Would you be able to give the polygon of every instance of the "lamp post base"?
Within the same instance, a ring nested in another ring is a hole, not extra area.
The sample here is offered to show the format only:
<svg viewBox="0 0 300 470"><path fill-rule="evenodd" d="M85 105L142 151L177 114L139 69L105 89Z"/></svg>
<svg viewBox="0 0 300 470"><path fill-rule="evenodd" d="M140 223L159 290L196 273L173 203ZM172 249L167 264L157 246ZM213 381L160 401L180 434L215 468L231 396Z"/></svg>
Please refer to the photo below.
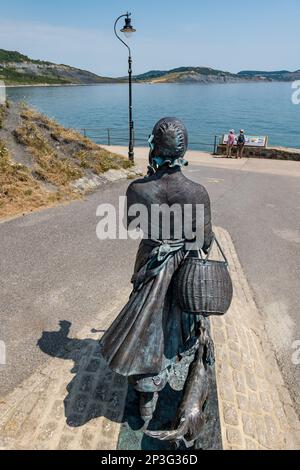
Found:
<svg viewBox="0 0 300 470"><path fill-rule="evenodd" d="M133 150L129 150L128 156L130 161L133 163L134 163L134 152Z"/></svg>

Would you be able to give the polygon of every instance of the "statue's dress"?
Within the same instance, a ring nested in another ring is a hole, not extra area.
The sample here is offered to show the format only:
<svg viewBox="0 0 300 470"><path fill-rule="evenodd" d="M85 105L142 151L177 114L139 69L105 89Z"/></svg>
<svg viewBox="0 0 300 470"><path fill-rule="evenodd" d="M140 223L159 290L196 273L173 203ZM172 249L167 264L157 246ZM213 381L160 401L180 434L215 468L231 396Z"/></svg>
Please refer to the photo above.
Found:
<svg viewBox="0 0 300 470"><path fill-rule="evenodd" d="M142 240L137 255L135 270L132 281L134 289L128 302L101 340L102 354L111 369L124 376L151 375L156 375L173 363L177 361L179 356L189 349L191 339L195 334L194 330L195 324L191 315L183 313L177 305L173 290L173 281L174 275L185 255L185 239L173 239L174 227L171 228L171 239L164 243L160 237L154 240L148 239ZM192 205L194 209L198 203L204 205L204 241L203 250L207 251L211 243L212 235L210 202L208 194L204 187L186 178L179 167L172 168L164 167L153 175L134 181L130 186L127 193L128 203L128 209L135 204L144 204L149 210L149 218L152 204L166 204L170 206L178 203L182 208L186 204ZM193 210L193 230L197 230L195 214ZM132 219L129 215L126 221L129 225Z"/></svg>

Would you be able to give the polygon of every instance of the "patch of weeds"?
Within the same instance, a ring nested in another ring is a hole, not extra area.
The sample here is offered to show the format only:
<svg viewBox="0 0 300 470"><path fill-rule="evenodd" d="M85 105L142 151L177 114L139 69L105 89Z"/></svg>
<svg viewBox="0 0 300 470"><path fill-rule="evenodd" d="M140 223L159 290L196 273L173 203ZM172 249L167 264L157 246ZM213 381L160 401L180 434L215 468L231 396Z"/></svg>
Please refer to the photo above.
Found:
<svg viewBox="0 0 300 470"><path fill-rule="evenodd" d="M4 128L3 127L6 114L6 106L4 105L0 105L0 129Z"/></svg>
<svg viewBox="0 0 300 470"><path fill-rule="evenodd" d="M30 152L33 156L36 162L35 172L42 179L60 187L65 186L69 183L84 176L82 170L71 162L69 158L61 159L44 136L35 123L27 122L14 131L14 136L19 143L27 147Z"/></svg>
<svg viewBox="0 0 300 470"><path fill-rule="evenodd" d="M73 129L68 129L60 125L55 121L41 114L35 110L27 107L25 103L22 106L21 117L28 125L35 126L35 130L30 145L34 144L37 147L45 144L45 138L43 138L44 142L40 142L37 130L41 130L49 132L48 145L49 147L49 140L55 147L59 143L60 152L70 159L69 160L78 163L78 168L82 170L90 170L97 174L103 173L111 169L130 169L133 165L128 159L108 151L104 149L100 146ZM43 136L42 132L39 134Z"/></svg>
<svg viewBox="0 0 300 470"><path fill-rule="evenodd" d="M78 152L73 156L80 161L80 165L84 168L92 170L94 173L99 174L104 173L112 169L116 170L123 169L130 169L133 165L130 161L116 154L111 153L104 149L96 145L96 149L91 151L85 151L83 150Z"/></svg>
<svg viewBox="0 0 300 470"><path fill-rule="evenodd" d="M33 210L40 207L46 206L55 202L56 194L51 194L46 191L35 181L27 167L19 164L14 164L11 159L9 152L4 142L0 140L0 217L13 215L24 212Z"/></svg>

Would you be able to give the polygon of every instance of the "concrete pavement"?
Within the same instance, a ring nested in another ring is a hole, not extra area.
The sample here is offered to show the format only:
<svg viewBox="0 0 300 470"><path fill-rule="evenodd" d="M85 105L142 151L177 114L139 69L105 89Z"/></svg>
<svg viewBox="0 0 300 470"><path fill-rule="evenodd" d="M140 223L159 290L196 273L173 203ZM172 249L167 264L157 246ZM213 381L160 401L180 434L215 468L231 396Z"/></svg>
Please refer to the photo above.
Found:
<svg viewBox="0 0 300 470"><path fill-rule="evenodd" d="M114 241L100 242L96 236L96 226L98 221L95 210L102 201L118 205L118 197L125 192L129 182L125 181L108 185L84 200L38 212L0 224L0 319L0 339L6 343L7 366L0 366L0 397L6 394L30 375L42 363L49 358L36 345L43 331L55 330L62 319L71 322L71 334L78 332L86 323L110 307L111 300L121 288L130 287L130 273L133 269L136 245L133 241Z"/></svg>
<svg viewBox="0 0 300 470"><path fill-rule="evenodd" d="M102 201L117 204L119 195L125 194L128 181L109 185L81 201L36 213L0 224L1 278L0 292L1 300L0 310L1 320L0 339L6 343L8 364L0 367L0 396L4 397L37 369L48 361L49 354L42 352L37 343L43 332L57 331L59 321L65 320L72 323L70 335L75 336L82 327L93 320L99 313L108 311L117 291L128 288L137 246L133 241L115 241L99 242L95 234L97 221L96 208ZM189 157L192 163L186 170L189 177L206 185L211 196L214 223L225 227L231 234L241 262L282 370L286 385L299 408L300 366L292 362L293 342L300 339L299 304L299 205L299 162L241 160L216 160L207 154L200 158L192 153ZM146 167L146 150L140 149L137 162ZM46 337L48 344L46 351L55 351L52 335Z"/></svg>
<svg viewBox="0 0 300 470"><path fill-rule="evenodd" d="M298 293L300 282L300 225L299 220L300 198L300 162L251 159L238 160L215 157L205 152L189 151L186 156L191 165L185 170L188 177L205 185L209 191L212 201L213 221L228 230L232 237L255 299L263 316L267 330L287 385L292 393L300 414L300 364L292 360L300 337L300 302ZM147 164L148 149L136 148L136 163L141 167L146 168ZM114 150L126 155L127 150L123 147L114 147Z"/></svg>
<svg viewBox="0 0 300 470"><path fill-rule="evenodd" d="M127 387L126 380L110 371L101 358L98 339L113 320L128 297L129 290L120 290L109 311L100 314L75 337L70 336L68 322L61 322L59 330L44 333L39 342L40 348L53 357L47 366L41 368L4 400L0 404L0 449L65 450L112 450L117 448L119 433L126 399ZM227 254L234 286L234 300L226 317L212 317L212 335L216 348L216 370L223 450L300 449L300 422L293 408L290 396L284 385L281 375L268 341L263 320L256 307L228 232L215 227L218 238ZM47 340L52 336L52 346ZM216 249L213 258L217 256Z"/></svg>
<svg viewBox="0 0 300 470"><path fill-rule="evenodd" d="M228 159L222 156L213 156L212 154L202 151L195 151L191 150L186 153L186 159L189 161L190 165L194 165L220 169L236 170L249 172L269 174L272 175L300 177L300 166L298 162L288 161L283 161L253 158L249 159L234 159L236 158ZM135 147L135 157L137 165L145 171L147 167L149 149L144 147ZM122 155L127 156L128 154L128 149L121 146L107 146L103 145L102 147Z"/></svg>

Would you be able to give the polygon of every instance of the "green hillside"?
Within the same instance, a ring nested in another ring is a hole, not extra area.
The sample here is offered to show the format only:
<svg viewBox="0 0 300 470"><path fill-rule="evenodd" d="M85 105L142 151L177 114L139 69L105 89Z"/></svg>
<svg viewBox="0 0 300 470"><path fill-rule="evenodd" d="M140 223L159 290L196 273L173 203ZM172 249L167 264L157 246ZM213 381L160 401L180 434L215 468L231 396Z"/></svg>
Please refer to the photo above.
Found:
<svg viewBox="0 0 300 470"><path fill-rule="evenodd" d="M27 56L16 51L8 51L0 48L0 80L2 80L8 85L53 85L84 84L113 83L122 81L123 80L106 77L102 77L90 72L66 65L62 64L55 64L48 61L44 61L32 59Z"/></svg>
<svg viewBox="0 0 300 470"><path fill-rule="evenodd" d="M219 83L241 81L248 79L252 80L252 77L246 78L227 72L206 67L179 67L167 71L153 70L143 74L135 76L135 80L138 82L167 83L180 82L188 82L211 83Z"/></svg>
<svg viewBox="0 0 300 470"><path fill-rule="evenodd" d="M278 71L242 71L238 73L239 76L246 77L259 77L264 78L271 81L290 81L299 80L300 78L300 70L294 71L296 72L292 72L285 70L282 70Z"/></svg>

